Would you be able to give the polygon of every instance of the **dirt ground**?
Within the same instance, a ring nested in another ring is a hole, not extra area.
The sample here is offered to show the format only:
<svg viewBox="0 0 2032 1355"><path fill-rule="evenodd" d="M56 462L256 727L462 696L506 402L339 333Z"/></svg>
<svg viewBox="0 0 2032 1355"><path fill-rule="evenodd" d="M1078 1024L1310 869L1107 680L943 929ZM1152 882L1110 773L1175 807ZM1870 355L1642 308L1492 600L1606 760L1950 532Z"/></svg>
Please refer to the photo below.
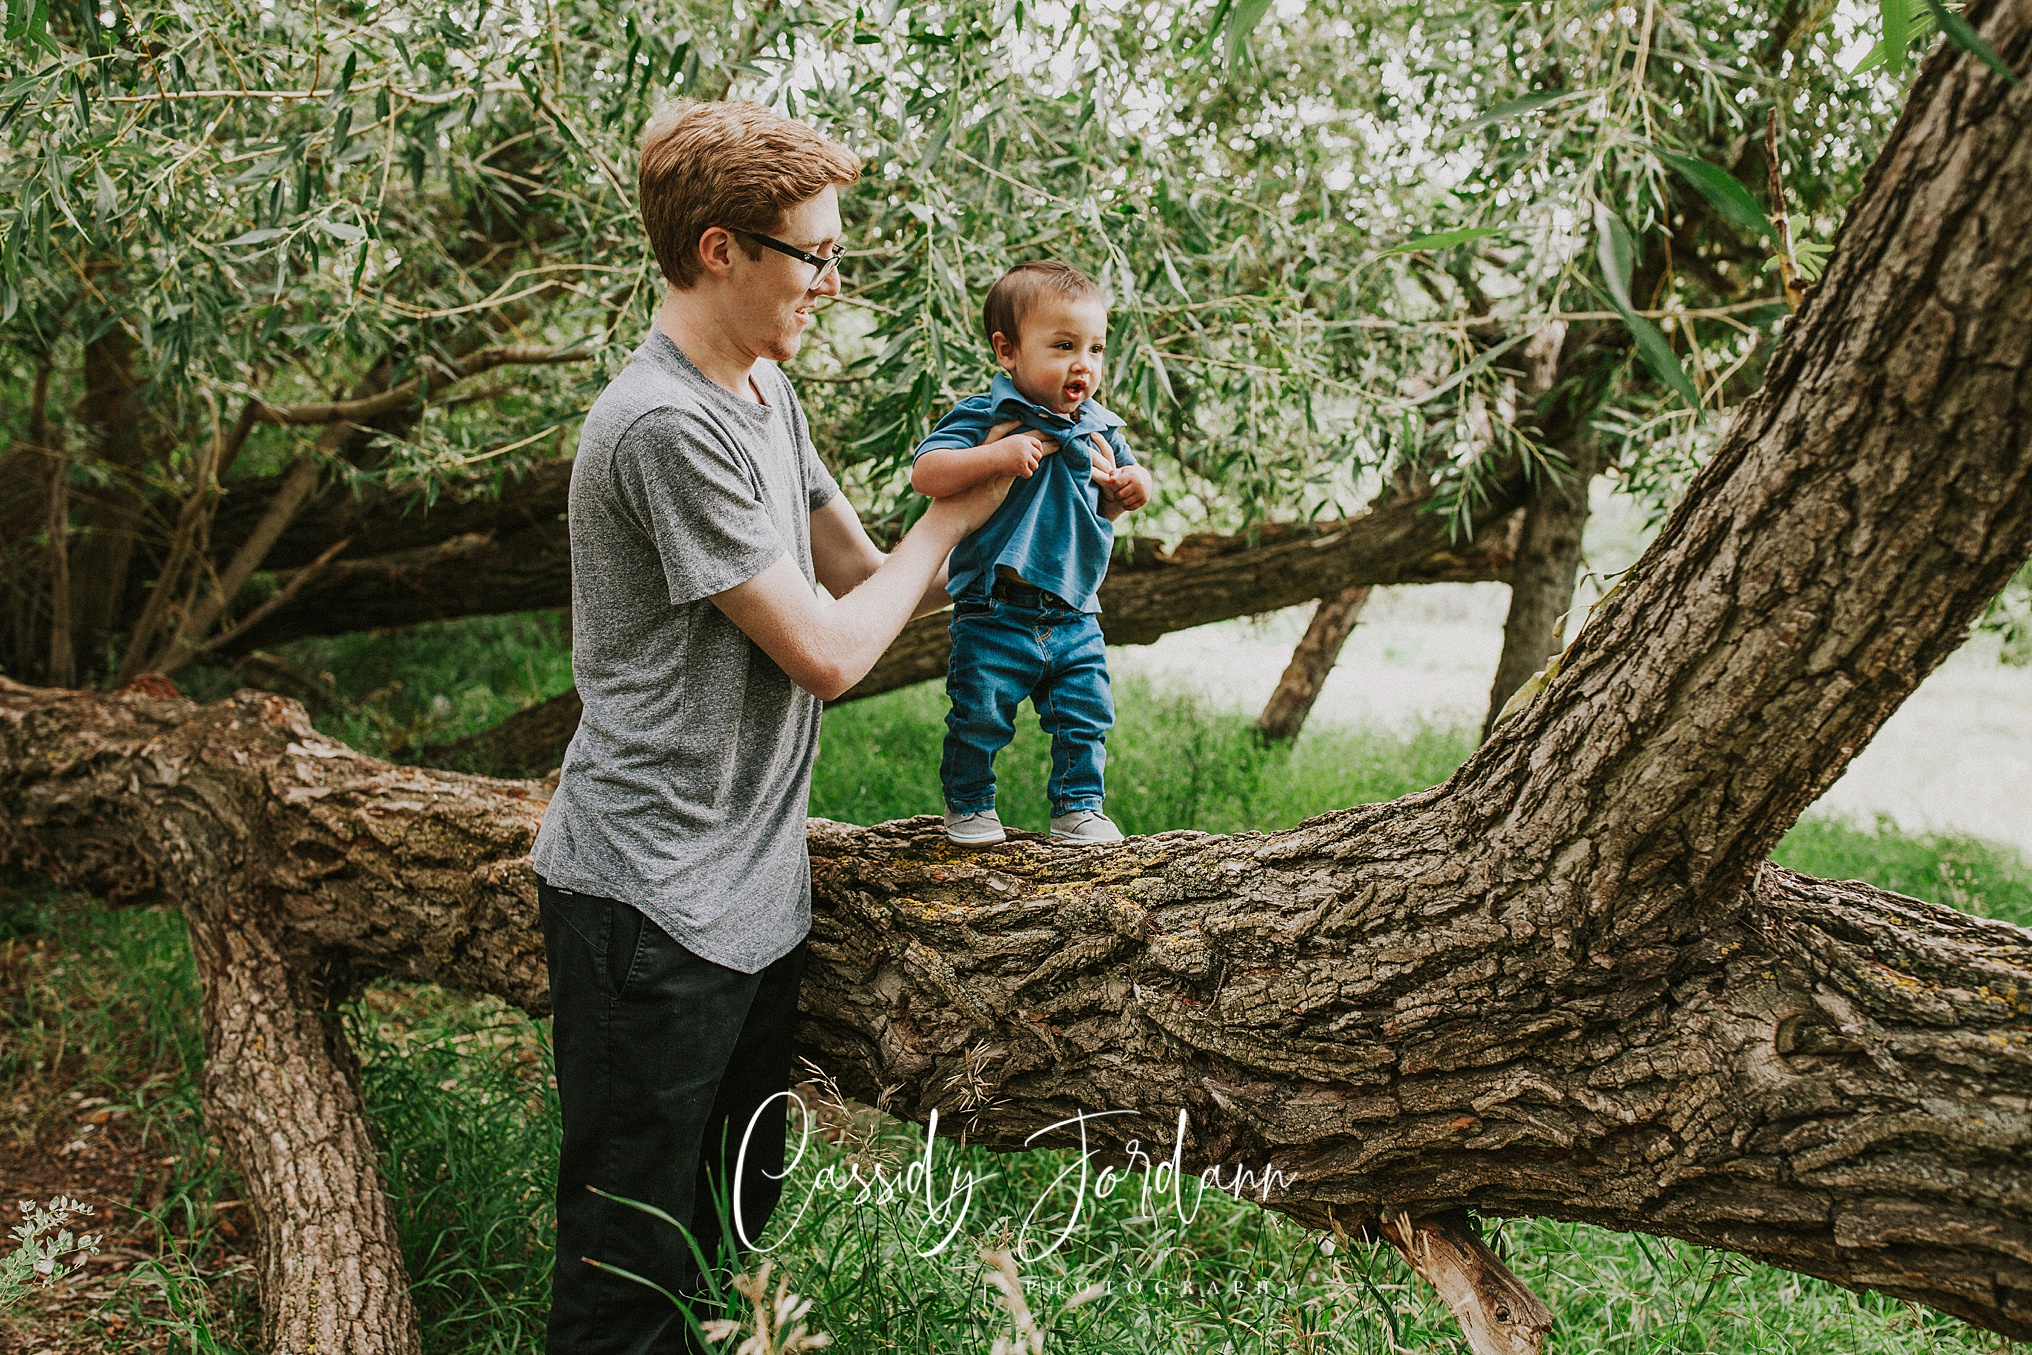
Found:
<svg viewBox="0 0 2032 1355"><path fill-rule="evenodd" d="M208 1219L190 1218L193 1200L187 1195L162 1208L179 1166L178 1150L164 1142L161 1126L138 1120L130 1114L162 1076L136 1075L133 1087L97 1086L100 1096L63 1088L68 1079L51 1071L15 1084L0 1111L0 1210L9 1229L21 1220L21 1203L46 1203L61 1195L90 1206L92 1215L71 1221L71 1232L99 1236L98 1253L81 1269L48 1289L36 1290L0 1316L0 1355L120 1355L142 1352L194 1351L181 1312L203 1303L226 1330L244 1329L252 1308L252 1274L234 1243L253 1234L251 1220L238 1200L207 1204ZM12 938L0 943L0 992L12 999L46 970L52 954L36 943Z"/></svg>

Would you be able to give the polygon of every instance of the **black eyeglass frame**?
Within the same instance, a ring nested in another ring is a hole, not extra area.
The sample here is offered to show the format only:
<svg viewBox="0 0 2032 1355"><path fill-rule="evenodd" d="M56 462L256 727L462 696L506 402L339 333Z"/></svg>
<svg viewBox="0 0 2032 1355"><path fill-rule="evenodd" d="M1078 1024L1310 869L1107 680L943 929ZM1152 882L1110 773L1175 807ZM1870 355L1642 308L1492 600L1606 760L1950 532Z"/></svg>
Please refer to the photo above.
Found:
<svg viewBox="0 0 2032 1355"><path fill-rule="evenodd" d="M743 235L768 248L811 265L817 270L806 290L815 290L823 283L826 273L837 265L844 256L844 246L836 246L832 256L816 255L764 234L739 228L727 228L733 233Z"/></svg>

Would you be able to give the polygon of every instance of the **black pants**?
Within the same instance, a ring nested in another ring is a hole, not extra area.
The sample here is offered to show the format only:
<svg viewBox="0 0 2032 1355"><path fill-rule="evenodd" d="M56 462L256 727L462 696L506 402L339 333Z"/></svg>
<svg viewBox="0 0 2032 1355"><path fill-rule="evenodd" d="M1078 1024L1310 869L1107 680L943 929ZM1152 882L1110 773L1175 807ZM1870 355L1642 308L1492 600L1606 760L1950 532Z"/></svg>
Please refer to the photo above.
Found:
<svg viewBox="0 0 2032 1355"><path fill-rule="evenodd" d="M786 1116L781 1096L755 1117L757 1108L788 1087L805 943L755 975L726 968L689 951L632 905L540 884L539 895L554 1013L553 1048L564 1125L557 1200L557 1254L547 1338L548 1355L667 1355L699 1349L684 1313L661 1293L586 1262L623 1268L684 1299L699 1322L718 1314L700 1295L705 1283L686 1237L668 1222L592 1193L589 1185L657 1208L687 1225L709 1265L738 1265L744 1252L732 1222L734 1168L748 1136L741 1174L741 1222L750 1240L758 1239L780 1196Z"/></svg>

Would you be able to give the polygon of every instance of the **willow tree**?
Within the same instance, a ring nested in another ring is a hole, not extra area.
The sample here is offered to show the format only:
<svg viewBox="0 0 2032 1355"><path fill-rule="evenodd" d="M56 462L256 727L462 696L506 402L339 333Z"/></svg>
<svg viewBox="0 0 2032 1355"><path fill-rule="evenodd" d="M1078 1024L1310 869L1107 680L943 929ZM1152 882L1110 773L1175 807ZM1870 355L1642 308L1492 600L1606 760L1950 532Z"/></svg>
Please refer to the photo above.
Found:
<svg viewBox="0 0 2032 1355"><path fill-rule="evenodd" d="M1116 297L1111 401L1128 413L1168 495L1163 533L1343 519L1393 483L1455 534L1609 460L1662 506L1709 447L1722 409L1754 387L1783 306L1774 261L1820 241L1880 137L1903 75L1849 71L1851 34L1821 5L1790 3L1772 14L1728 0L1630 10L1587 0L1424 14L1423 7L1338 0L1270 20L1261 4L1139 2L1045 12L1004 0L940 0L915 6L675 0L648 14L572 0L535 10L492 4L10 3L0 71L0 158L18 189L0 208L0 417L0 668L31 680L104 683L298 633L564 601L556 496L580 411L641 335L658 289L628 191L635 134L668 94L760 97L824 127L869 157L869 173L849 201L849 292L826 313L798 369L827 454L871 520L900 525L915 509L900 469L917 436L985 366L974 299L1011 258L1056 253L1101 274ZM1629 258L1606 272L1592 241L1597 208L1624 226ZM1750 218L1790 203L1796 247L1777 250ZM1749 215L1719 213L1705 195L1732 172L1753 198ZM1760 158L1771 112L1785 165L1776 195ZM1543 656L1547 601L1514 628ZM1525 358L1553 328L1563 336L1537 381ZM1571 590L1571 551L1538 576Z"/></svg>
<svg viewBox="0 0 2032 1355"><path fill-rule="evenodd" d="M2032 933L1853 883L1817 881L1771 865L1765 855L2032 556L2032 93L2007 73L2032 61L2032 5L2016 0L1972 16L2002 72L1949 48L1935 52L1766 375L1647 552L1592 616L1545 687L1442 786L1266 835L1165 834L1092 849L1026 839L956 859L931 819L860 829L814 823L815 940L800 1039L849 1088L906 1117L972 1117L974 1140L1009 1147L1085 1108L1139 1112L1088 1121L1088 1144L1108 1153L1186 1120L1188 1169L1274 1165L1286 1183L1266 1204L1319 1229L1401 1235L1462 1207L1682 1237L1844 1284L1906 1296L2009 1336L2032 1336ZM190 922L205 993L207 1119L243 1178L257 1222L264 1316L273 1349L406 1353L417 1336L349 1062L333 1044L327 1004L377 973L494 993L540 1011L544 989L527 849L540 812L540 786L386 765L316 734L293 703L251 692L202 708L147 679L112 697L0 682L0 852L81 886L177 899ZM1484 1349L1530 1349L1542 1334L1536 1310L1501 1300L1468 1313Z"/></svg>

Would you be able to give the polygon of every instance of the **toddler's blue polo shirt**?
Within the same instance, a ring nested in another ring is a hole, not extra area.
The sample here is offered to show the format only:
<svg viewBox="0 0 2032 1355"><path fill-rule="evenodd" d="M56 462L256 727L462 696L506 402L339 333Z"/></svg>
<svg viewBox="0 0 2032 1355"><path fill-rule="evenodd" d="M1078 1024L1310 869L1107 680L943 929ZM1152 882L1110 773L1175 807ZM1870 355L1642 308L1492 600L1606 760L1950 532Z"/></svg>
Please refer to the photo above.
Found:
<svg viewBox="0 0 2032 1355"><path fill-rule="evenodd" d="M1097 590L1107 570L1113 543L1113 524L1099 513L1100 490L1092 481L1088 434L1100 434L1118 466L1136 463L1119 431L1124 421L1094 401L1085 400L1070 419L1026 399L1005 372L996 376L988 392L961 400L916 449L915 457L937 449L964 449L982 445L993 425L1010 419L1059 441L1059 449L1043 458L1032 476L1015 480L1004 502L978 530L962 540L950 556L948 593L956 599L970 590L986 591L998 566L1008 565L1027 583L1062 597L1080 612L1099 613Z"/></svg>

